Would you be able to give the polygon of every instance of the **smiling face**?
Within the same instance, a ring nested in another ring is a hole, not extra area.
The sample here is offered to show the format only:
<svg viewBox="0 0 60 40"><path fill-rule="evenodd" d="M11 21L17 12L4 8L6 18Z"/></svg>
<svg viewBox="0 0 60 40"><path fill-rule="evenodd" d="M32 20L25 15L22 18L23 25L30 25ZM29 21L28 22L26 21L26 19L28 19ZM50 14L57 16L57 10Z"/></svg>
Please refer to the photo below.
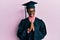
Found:
<svg viewBox="0 0 60 40"><path fill-rule="evenodd" d="M29 17L33 17L35 14L35 8L31 8L27 9L27 10Z"/></svg>

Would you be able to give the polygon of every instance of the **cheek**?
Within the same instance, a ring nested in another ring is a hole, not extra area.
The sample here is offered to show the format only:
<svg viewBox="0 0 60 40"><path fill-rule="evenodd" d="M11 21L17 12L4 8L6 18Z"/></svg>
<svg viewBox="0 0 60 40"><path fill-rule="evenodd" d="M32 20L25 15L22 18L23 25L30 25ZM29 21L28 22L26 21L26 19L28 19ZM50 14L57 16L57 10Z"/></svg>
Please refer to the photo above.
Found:
<svg viewBox="0 0 60 40"><path fill-rule="evenodd" d="M30 16L32 13L34 16L35 12L29 12Z"/></svg>
<svg viewBox="0 0 60 40"><path fill-rule="evenodd" d="M32 12L32 14L35 14L35 12Z"/></svg>

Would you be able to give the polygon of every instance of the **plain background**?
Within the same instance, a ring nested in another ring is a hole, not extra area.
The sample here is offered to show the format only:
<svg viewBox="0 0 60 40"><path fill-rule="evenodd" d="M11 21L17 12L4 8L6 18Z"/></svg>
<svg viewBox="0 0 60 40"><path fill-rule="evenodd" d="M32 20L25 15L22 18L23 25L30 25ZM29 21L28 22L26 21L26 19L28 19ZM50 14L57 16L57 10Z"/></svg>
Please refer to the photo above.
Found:
<svg viewBox="0 0 60 40"><path fill-rule="evenodd" d="M22 5L22 4L27 2L31 0L0 0L0 40L18 40L18 37L16 36L17 30L18 25L21 20L21 19L25 18L25 13L24 15L25 11L23 10L25 10L23 6ZM34 6L36 6L36 16L44 21L46 25L47 30L47 34L43 40L60 40L60 0L32 0L38 2L38 4Z"/></svg>

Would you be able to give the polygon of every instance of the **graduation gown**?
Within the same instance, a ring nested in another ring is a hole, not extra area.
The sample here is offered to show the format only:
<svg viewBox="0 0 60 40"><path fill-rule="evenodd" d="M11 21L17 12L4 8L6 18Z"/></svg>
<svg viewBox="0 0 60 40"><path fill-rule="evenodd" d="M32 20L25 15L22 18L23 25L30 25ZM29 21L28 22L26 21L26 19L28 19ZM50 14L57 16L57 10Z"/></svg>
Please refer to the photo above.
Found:
<svg viewBox="0 0 60 40"><path fill-rule="evenodd" d="M45 23L43 22L44 21L36 17L34 23L34 30L35 28L34 33L32 30L28 35L27 30L30 26L31 24L28 18L26 18L22 20L21 21L18 26L18 28L17 35L19 39L20 37L20 40L40 40L44 38L47 33Z"/></svg>

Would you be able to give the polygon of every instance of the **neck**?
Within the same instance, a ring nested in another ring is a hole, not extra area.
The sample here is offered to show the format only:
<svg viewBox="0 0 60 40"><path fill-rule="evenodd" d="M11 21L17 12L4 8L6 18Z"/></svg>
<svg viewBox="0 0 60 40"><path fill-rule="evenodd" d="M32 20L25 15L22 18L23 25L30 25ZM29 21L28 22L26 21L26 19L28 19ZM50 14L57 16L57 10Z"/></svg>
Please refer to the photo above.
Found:
<svg viewBox="0 0 60 40"><path fill-rule="evenodd" d="M28 17L29 21L32 22L30 21L34 22L35 20L35 16L31 17Z"/></svg>

